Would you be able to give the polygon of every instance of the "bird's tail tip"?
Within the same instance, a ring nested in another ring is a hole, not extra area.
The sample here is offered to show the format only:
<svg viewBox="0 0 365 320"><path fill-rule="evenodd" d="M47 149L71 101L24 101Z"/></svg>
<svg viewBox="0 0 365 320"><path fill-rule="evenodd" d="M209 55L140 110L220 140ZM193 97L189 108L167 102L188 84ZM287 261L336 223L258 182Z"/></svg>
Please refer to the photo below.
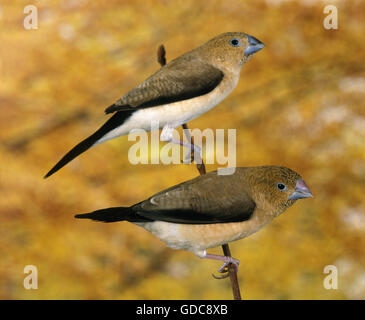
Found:
<svg viewBox="0 0 365 320"><path fill-rule="evenodd" d="M59 161L43 178L47 178L62 168L74 159L96 144L98 143L98 141L111 131L120 126L131 116L133 110L130 110L126 112L117 113L110 117L98 130L75 146L65 155Z"/></svg>
<svg viewBox="0 0 365 320"><path fill-rule="evenodd" d="M94 221L105 222L111 222L115 221L113 218L111 219L107 217L102 215L103 216L98 215L93 212L89 213L78 214L74 215L74 218L79 219L89 219Z"/></svg>
<svg viewBox="0 0 365 320"><path fill-rule="evenodd" d="M85 219L90 218L90 213L85 213L87 214L77 214L73 217L75 218L80 219Z"/></svg>
<svg viewBox="0 0 365 320"><path fill-rule="evenodd" d="M43 176L43 179L47 179L49 177L53 174L50 170L48 173Z"/></svg>
<svg viewBox="0 0 365 320"><path fill-rule="evenodd" d="M61 168L62 168L58 162L54 167L47 172L43 177L43 179L47 179L48 178L55 173Z"/></svg>
<svg viewBox="0 0 365 320"><path fill-rule="evenodd" d="M73 216L77 219L90 219L95 221L106 222L113 222L127 220L130 212L130 208L128 207L114 207L110 208L102 209L87 213L79 214Z"/></svg>

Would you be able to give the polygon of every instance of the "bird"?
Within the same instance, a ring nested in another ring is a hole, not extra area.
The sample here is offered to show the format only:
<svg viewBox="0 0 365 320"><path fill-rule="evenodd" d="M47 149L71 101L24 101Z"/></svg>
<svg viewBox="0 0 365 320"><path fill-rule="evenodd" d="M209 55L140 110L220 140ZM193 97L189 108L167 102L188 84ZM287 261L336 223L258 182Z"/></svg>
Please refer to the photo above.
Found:
<svg viewBox="0 0 365 320"><path fill-rule="evenodd" d="M229 256L224 256L207 253L207 249L212 248L247 237L258 231L291 206L299 199L309 198L313 196L307 185L300 175L291 169L280 166L260 166L258 167L238 167L233 174L223 175L213 171L176 185L157 193L147 199L129 207L112 207L74 216L79 219L89 219L102 222L109 222L127 221L145 229L164 242L170 248L190 251L200 258L224 261L218 272L223 273L231 262L238 270L239 260ZM221 170L229 170L225 168Z"/></svg>
<svg viewBox="0 0 365 320"><path fill-rule="evenodd" d="M174 139L173 134L174 129L206 112L218 104L230 94L237 85L242 67L250 60L253 54L264 48L264 44L253 36L239 32L228 32L219 35L200 46L172 60L136 87L128 92L113 104L104 110L106 114L113 114L97 131L70 150L43 178L49 177L91 147L120 136L127 135L132 129L140 129L151 132L151 122L157 123L158 129L162 129L160 137L161 141L176 143L192 150L192 144ZM195 151L200 154L200 149Z"/></svg>

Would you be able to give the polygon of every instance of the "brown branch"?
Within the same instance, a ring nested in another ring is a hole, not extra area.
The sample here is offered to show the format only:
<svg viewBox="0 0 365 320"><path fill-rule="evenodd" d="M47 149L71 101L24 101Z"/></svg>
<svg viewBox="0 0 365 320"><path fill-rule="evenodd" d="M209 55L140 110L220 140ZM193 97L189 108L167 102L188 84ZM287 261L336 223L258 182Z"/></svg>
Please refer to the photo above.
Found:
<svg viewBox="0 0 365 320"><path fill-rule="evenodd" d="M165 65L166 65L166 53L164 45L160 45L157 52L157 58L158 62L161 66L161 67Z"/></svg>
<svg viewBox="0 0 365 320"><path fill-rule="evenodd" d="M233 264L229 264L228 269L229 274L231 282L232 290L233 292L234 300L242 300L240 291L238 279L237 274L238 268L236 268ZM222 244L222 248L225 256L231 256L231 254L230 249L228 244L224 244L223 246Z"/></svg>
<svg viewBox="0 0 365 320"><path fill-rule="evenodd" d="M231 262L228 267L228 272L231 282L234 300L242 300L238 280L237 273L237 269ZM158 63L163 67L166 63L166 52L163 44L159 46L157 53L157 57ZM194 141L192 136L187 136L185 130L189 130L187 124L183 124L182 127L185 134L191 145L191 153L192 161L194 158ZM206 174L206 169L204 163L202 159L202 162L196 164L198 170L200 175ZM225 256L231 256L230 249L228 244L222 245L223 252ZM227 277L214 277L217 279L222 279Z"/></svg>

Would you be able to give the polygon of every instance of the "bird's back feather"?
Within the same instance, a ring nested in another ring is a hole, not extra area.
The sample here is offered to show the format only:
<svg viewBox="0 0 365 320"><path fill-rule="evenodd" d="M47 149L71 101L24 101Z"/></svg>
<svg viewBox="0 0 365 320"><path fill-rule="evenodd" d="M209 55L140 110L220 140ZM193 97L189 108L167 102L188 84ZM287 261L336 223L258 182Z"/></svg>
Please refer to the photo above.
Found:
<svg viewBox="0 0 365 320"><path fill-rule="evenodd" d="M208 224L244 221L250 219L256 207L255 203L247 191L245 183L241 179L241 169L237 168L235 173L231 176L225 175L218 175L216 171L207 174L185 182L162 191L142 202L137 204L132 207L138 214L139 216L154 220L186 224Z"/></svg>
<svg viewBox="0 0 365 320"><path fill-rule="evenodd" d="M222 71L207 63L198 59L190 53L188 53L172 61L147 79L138 86L130 91L114 104L108 107L105 111L107 113L123 110L129 110L132 108L145 108L163 105L194 98L208 93L217 87L221 82L224 76Z"/></svg>

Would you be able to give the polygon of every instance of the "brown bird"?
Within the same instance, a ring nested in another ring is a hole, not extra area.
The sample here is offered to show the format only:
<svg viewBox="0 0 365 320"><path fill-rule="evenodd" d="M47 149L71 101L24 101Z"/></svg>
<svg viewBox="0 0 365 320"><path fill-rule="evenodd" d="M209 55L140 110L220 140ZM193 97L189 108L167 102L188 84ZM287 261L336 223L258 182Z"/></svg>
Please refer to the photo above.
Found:
<svg viewBox="0 0 365 320"><path fill-rule="evenodd" d="M219 175L214 171L174 186L160 192L145 200L130 207L113 207L75 216L76 218L89 219L106 222L128 221L144 228L166 243L168 247L175 249L183 249L192 252L200 258L221 260L225 262L218 272L224 272L225 267L231 262L238 268L239 261L231 257L209 254L205 250L247 237L256 232L292 205L299 199L312 197L310 190L300 175L288 168L275 166L263 166L261 167L242 167L235 170L234 174L228 175Z"/></svg>
<svg viewBox="0 0 365 320"><path fill-rule="evenodd" d="M173 130L204 113L219 103L229 95L237 85L242 67L258 51L264 47L263 43L251 36L241 32L230 32L219 35L197 48L173 60L126 94L104 111L115 114L106 123L93 134L78 144L71 150L46 174L45 178L50 176L76 157L91 147L111 139L128 134L133 129L142 129L150 132L152 126L162 129L161 140L180 144L191 149L191 144L173 139ZM201 154L199 149L195 146L197 155Z"/></svg>

